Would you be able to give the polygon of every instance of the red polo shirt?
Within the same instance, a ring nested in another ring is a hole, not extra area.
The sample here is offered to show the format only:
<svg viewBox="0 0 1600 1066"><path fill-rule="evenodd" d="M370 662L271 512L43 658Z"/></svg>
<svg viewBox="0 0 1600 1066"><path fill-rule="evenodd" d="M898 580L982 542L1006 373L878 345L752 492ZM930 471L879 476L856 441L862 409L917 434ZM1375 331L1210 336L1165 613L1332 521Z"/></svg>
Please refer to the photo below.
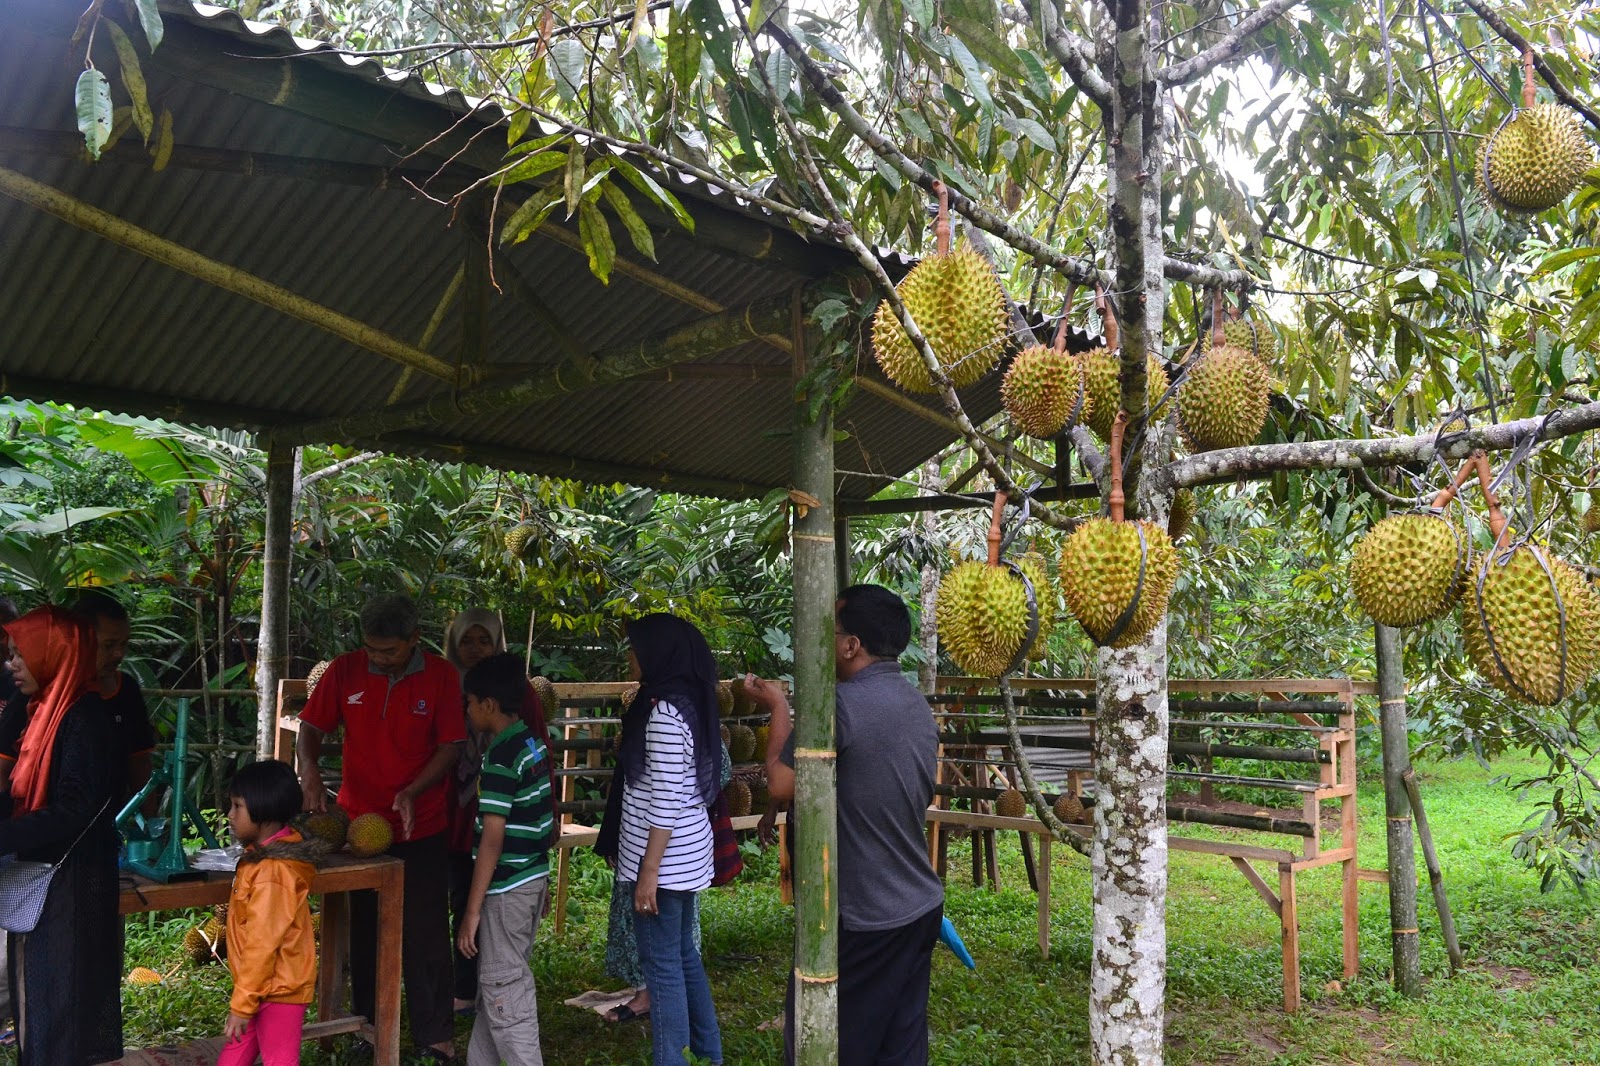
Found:
<svg viewBox="0 0 1600 1066"><path fill-rule="evenodd" d="M413 782L441 745L466 739L459 672L445 659L418 649L404 674L395 680L370 668L366 650L351 651L332 661L299 718L326 733L344 726L343 775L338 802L352 817L367 813L381 813L394 827L396 839L401 839L399 814L392 809L396 793ZM446 831L446 777L415 799L413 840Z"/></svg>

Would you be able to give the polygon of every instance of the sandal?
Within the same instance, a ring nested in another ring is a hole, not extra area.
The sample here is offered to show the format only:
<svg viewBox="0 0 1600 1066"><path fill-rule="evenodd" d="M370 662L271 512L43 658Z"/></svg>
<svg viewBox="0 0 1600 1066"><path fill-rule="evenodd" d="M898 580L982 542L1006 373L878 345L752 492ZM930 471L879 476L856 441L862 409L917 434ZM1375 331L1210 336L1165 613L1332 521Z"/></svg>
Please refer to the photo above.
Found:
<svg viewBox="0 0 1600 1066"><path fill-rule="evenodd" d="M641 1019L647 1018L651 1012L647 1009L641 1012L636 1011L625 1002L613 1008L602 1016L606 1021L615 1024L620 1024Z"/></svg>
<svg viewBox="0 0 1600 1066"><path fill-rule="evenodd" d="M14 1047L17 1043L16 1029L14 1023L8 1023L2 1028L0 1028L0 1047Z"/></svg>

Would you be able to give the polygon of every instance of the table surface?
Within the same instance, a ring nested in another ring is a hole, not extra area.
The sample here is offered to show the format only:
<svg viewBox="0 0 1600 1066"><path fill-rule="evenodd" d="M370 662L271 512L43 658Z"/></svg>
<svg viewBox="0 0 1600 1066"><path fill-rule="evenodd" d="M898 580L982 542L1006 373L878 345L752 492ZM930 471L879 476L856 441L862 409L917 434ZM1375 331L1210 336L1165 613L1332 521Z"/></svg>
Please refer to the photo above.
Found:
<svg viewBox="0 0 1600 1066"><path fill-rule="evenodd" d="M176 881L164 884L124 870L121 874L120 910L123 914L202 906L227 902L234 873L225 871L193 871L205 874L203 879ZM386 856L361 858L345 853L335 853L327 857L319 868L309 891L314 895L379 887L387 876L397 876L402 864L398 859Z"/></svg>

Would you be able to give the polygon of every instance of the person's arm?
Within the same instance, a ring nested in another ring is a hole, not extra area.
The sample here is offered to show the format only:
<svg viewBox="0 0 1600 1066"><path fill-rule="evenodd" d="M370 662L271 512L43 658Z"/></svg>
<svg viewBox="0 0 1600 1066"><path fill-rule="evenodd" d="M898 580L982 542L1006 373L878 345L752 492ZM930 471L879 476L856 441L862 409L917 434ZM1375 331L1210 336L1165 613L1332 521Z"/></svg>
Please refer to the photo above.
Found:
<svg viewBox="0 0 1600 1066"><path fill-rule="evenodd" d="M323 730L307 722L302 717L296 743L296 751L301 783L304 809L309 812L318 813L326 811L327 793L319 762L322 751L324 736Z"/></svg>
<svg viewBox="0 0 1600 1066"><path fill-rule="evenodd" d="M400 814L402 826L402 839L409 839L414 828L414 802L417 797L439 782L458 763L460 756L460 742L451 741L441 744L416 778L407 786L398 792L393 803L393 809Z"/></svg>
<svg viewBox="0 0 1600 1066"><path fill-rule="evenodd" d="M770 715L769 736L765 760L769 798L776 804L787 804L792 800L795 789L795 770L783 760L783 756L793 730L791 711L788 700L779 684L746 675L745 691L762 710Z"/></svg>
<svg viewBox="0 0 1600 1066"><path fill-rule="evenodd" d="M469 894L458 932L457 947L463 957L473 958L477 955L476 934L481 918L481 910L504 846L506 818L501 815L482 813L482 826Z"/></svg>

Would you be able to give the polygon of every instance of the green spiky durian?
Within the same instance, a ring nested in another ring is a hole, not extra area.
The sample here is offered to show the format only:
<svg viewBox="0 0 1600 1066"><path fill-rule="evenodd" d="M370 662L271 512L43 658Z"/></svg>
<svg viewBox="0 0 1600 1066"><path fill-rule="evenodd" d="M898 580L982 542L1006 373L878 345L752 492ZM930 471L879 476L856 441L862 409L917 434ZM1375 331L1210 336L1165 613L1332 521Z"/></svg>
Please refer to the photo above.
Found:
<svg viewBox="0 0 1600 1066"><path fill-rule="evenodd" d="M727 680L717 682L718 714L723 717L728 717L734 714L736 702L732 682Z"/></svg>
<svg viewBox="0 0 1600 1066"><path fill-rule="evenodd" d="M947 255L934 254L920 261L897 286L898 294L955 387L964 388L978 381L998 363L1007 331L1003 292L988 261L964 244ZM906 391L924 393L935 391L927 369L886 302L875 313L872 337L875 356L885 375Z"/></svg>
<svg viewBox="0 0 1600 1066"><path fill-rule="evenodd" d="M1053 630L1059 610L1059 592L1051 578L1051 568L1047 559L1039 552L1031 551L1026 553L1017 560L1017 566L1026 574L1034 588L1038 620L1036 636L1028 651L1028 659L1035 661L1041 660L1046 657L1048 640Z"/></svg>
<svg viewBox="0 0 1600 1066"><path fill-rule="evenodd" d="M731 779L724 790L729 816L734 818L750 815L752 808L752 794L749 785L740 779Z"/></svg>
<svg viewBox="0 0 1600 1066"><path fill-rule="evenodd" d="M745 688L743 676L732 679L730 685L734 700L734 716L746 716L755 712L755 705Z"/></svg>
<svg viewBox="0 0 1600 1066"><path fill-rule="evenodd" d="M770 725L765 725L754 726L755 746L755 753L754 757L758 760L764 760L768 749L770 736Z"/></svg>
<svg viewBox="0 0 1600 1066"><path fill-rule="evenodd" d="M1197 511L1197 500L1192 490L1180 489L1175 493L1169 514L1167 530L1172 541L1178 542L1190 529Z"/></svg>
<svg viewBox="0 0 1600 1066"><path fill-rule="evenodd" d="M535 531L535 525L531 522L524 521L519 523L504 534L503 543L506 551L513 556L521 556L524 552Z"/></svg>
<svg viewBox="0 0 1600 1066"><path fill-rule="evenodd" d="M529 678L530 685L539 701L544 717L547 722L559 717L559 702L552 682L542 674Z"/></svg>
<svg viewBox="0 0 1600 1066"><path fill-rule="evenodd" d="M765 812L770 802L770 795L766 779L764 775L748 779L748 783L751 793L751 806L752 812Z"/></svg>
<svg viewBox="0 0 1600 1066"><path fill-rule="evenodd" d="M367 813L359 816L352 821L347 831L347 841L351 853L359 857L371 857L385 853L393 842L393 830L389 822L381 814Z"/></svg>
<svg viewBox="0 0 1600 1066"><path fill-rule="evenodd" d="M962 669L976 676L998 677L1017 656L1026 633L1028 615L1025 586L1009 569L979 561L967 561L953 568L941 581L936 598L936 618L939 644Z"/></svg>
<svg viewBox="0 0 1600 1066"><path fill-rule="evenodd" d="M306 677L306 695L308 699L314 691L316 686L331 665L329 660L321 660L312 666Z"/></svg>
<svg viewBox="0 0 1600 1066"><path fill-rule="evenodd" d="M1269 380L1265 366L1246 349L1225 345L1213 349L1189 370L1178 391L1178 411L1184 436L1196 452L1252 444L1260 434L1266 418L1269 398Z"/></svg>
<svg viewBox="0 0 1600 1066"><path fill-rule="evenodd" d="M139 985L154 985L163 983L163 977L158 971L145 967L137 967L130 971L127 980L130 984Z"/></svg>
<svg viewBox="0 0 1600 1066"><path fill-rule="evenodd" d="M1075 407L1078 422L1086 421L1090 401L1085 388L1083 362L1074 355L1035 344L1018 354L1005 374L1001 388L1002 401L1014 424L1027 435L1040 439L1053 439L1072 423Z"/></svg>
<svg viewBox="0 0 1600 1066"><path fill-rule="evenodd" d="M1145 639L1163 617L1178 574L1177 554L1165 530L1151 522L1116 522L1104 517L1093 517L1079 526L1065 542L1060 563L1061 592L1068 609L1097 644L1103 644L1138 592L1138 601L1131 619L1110 646L1122 649ZM1143 581L1140 585L1140 529L1144 531L1145 544Z"/></svg>
<svg viewBox="0 0 1600 1066"><path fill-rule="evenodd" d="M1062 822L1072 824L1082 824L1089 821L1086 810L1078 797L1070 793L1062 793L1055 802L1053 808L1056 818Z"/></svg>
<svg viewBox="0 0 1600 1066"><path fill-rule="evenodd" d="M730 737L728 744L730 759L737 764L750 761L754 755L756 742L753 729L745 724L736 722L729 726Z"/></svg>
<svg viewBox="0 0 1600 1066"><path fill-rule="evenodd" d="M1429 514L1401 514L1382 519L1363 535L1352 552L1350 570L1353 592L1363 611L1379 624L1395 627L1412 626L1444 616L1456 603L1467 567L1467 552L1463 533L1443 516Z"/></svg>
<svg viewBox="0 0 1600 1066"><path fill-rule="evenodd" d="M1577 186L1593 163L1593 153L1577 113L1560 104L1546 103L1518 110L1512 118L1480 144L1476 170L1477 186L1491 202L1500 207L1519 212L1537 212L1559 205Z"/></svg>
<svg viewBox="0 0 1600 1066"><path fill-rule="evenodd" d="M1257 357L1270 372L1278 356L1278 342L1273 326L1268 320L1250 315L1238 318L1224 320L1223 345L1244 348ZM1208 330L1203 333L1201 340L1202 351L1210 351L1214 344L1213 333Z"/></svg>
<svg viewBox="0 0 1600 1066"><path fill-rule="evenodd" d="M1509 551L1501 549L1483 570L1473 572L1462 599L1461 629L1468 655L1483 679L1518 699L1542 705L1559 703L1583 686L1600 662L1600 597L1576 570L1541 547L1525 545ZM1550 570L1548 577L1536 551L1542 555ZM1562 635L1565 639L1565 670L1562 659ZM1492 653L1487 634L1493 634L1494 648Z"/></svg>
<svg viewBox="0 0 1600 1066"><path fill-rule="evenodd" d="M1022 817L1026 815L1027 809L1026 799L1021 791L1013 788L1002 792L995 802L994 810L997 815L1008 817Z"/></svg>
<svg viewBox="0 0 1600 1066"><path fill-rule="evenodd" d="M1084 422L1102 440L1109 440L1112 426L1121 404L1119 377L1120 369L1120 354L1101 347L1083 355L1088 410ZM1170 383L1163 361L1152 353L1147 359L1147 405L1156 403L1166 391Z"/></svg>
<svg viewBox="0 0 1600 1066"><path fill-rule="evenodd" d="M1591 504L1582 517L1582 527L1586 533L1592 534L1600 530L1600 505Z"/></svg>
<svg viewBox="0 0 1600 1066"><path fill-rule="evenodd" d="M331 849L337 851L345 846L348 827L348 821L333 813L336 807L329 811L308 816L303 823L302 832L307 837L314 837L327 843Z"/></svg>

